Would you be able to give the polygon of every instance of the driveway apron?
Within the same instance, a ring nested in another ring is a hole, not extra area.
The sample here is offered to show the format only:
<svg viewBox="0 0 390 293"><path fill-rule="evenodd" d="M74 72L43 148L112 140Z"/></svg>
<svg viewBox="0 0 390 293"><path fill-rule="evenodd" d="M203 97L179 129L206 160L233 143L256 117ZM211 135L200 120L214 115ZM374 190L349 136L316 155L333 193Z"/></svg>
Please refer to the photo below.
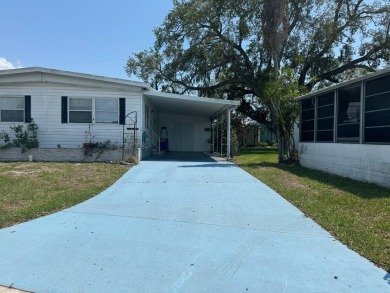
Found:
<svg viewBox="0 0 390 293"><path fill-rule="evenodd" d="M225 162L144 161L129 171L112 186L97 196L76 206L46 217L0 230L0 285L36 292L265 292L390 292L390 279L384 270L378 268L336 240L327 232L267 186L233 164Z"/></svg>

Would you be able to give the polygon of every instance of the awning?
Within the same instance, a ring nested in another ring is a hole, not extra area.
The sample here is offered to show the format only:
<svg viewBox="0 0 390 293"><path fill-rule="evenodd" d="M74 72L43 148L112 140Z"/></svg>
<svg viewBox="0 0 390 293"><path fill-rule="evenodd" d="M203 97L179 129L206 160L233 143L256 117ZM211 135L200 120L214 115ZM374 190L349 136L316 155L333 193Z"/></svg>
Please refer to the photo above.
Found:
<svg viewBox="0 0 390 293"><path fill-rule="evenodd" d="M219 99L215 99L192 96L157 92L158 91L144 91L143 93L145 97L149 100L158 111L163 112L175 114L181 114L195 116L207 117L211 118L221 113L225 112L229 109L234 109L241 103L238 101L225 100Z"/></svg>

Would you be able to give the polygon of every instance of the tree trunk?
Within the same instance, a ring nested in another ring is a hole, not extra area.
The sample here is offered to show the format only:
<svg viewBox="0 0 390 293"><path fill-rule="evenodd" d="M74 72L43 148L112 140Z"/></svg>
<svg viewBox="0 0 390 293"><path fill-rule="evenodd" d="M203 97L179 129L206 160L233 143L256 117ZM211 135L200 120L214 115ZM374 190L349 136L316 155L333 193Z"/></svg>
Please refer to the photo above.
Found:
<svg viewBox="0 0 390 293"><path fill-rule="evenodd" d="M278 151L278 164L285 163L284 154L284 140L282 135L278 127L277 131L277 135Z"/></svg>

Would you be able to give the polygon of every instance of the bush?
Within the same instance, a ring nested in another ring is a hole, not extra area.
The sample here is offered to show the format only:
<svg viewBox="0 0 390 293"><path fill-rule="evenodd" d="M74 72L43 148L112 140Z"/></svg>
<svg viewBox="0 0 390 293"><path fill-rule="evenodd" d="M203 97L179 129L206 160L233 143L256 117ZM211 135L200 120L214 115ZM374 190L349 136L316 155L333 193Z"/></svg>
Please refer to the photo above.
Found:
<svg viewBox="0 0 390 293"><path fill-rule="evenodd" d="M4 131L0 134L0 138L5 142L1 146L1 148L20 147L22 152L23 153L33 148L39 148L39 142L37 133L38 131L38 127L31 118L31 122L28 123L26 129L24 129L24 125L17 125L9 126L14 133L15 137L11 143L10 135Z"/></svg>
<svg viewBox="0 0 390 293"><path fill-rule="evenodd" d="M0 144L0 148L3 149L9 148L13 146L13 145L10 139L9 134L4 131L3 130L1 134L0 132L0 139L4 141L2 142L4 143Z"/></svg>
<svg viewBox="0 0 390 293"><path fill-rule="evenodd" d="M133 156L130 156L124 161L131 164L138 165L139 162L137 158Z"/></svg>
<svg viewBox="0 0 390 293"><path fill-rule="evenodd" d="M291 151L290 154L290 163L294 164L299 165L299 155L297 150L295 149Z"/></svg>

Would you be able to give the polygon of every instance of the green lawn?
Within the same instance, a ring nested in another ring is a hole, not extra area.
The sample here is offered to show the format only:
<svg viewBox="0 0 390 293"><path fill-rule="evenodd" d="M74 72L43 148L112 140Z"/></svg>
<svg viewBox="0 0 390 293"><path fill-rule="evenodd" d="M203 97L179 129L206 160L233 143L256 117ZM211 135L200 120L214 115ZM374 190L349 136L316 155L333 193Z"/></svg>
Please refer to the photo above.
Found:
<svg viewBox="0 0 390 293"><path fill-rule="evenodd" d="M0 163L0 228L9 226L55 212L69 207L86 200L102 191L111 185L125 173L130 168L127 166L102 163L40 163L22 163Z"/></svg>
<svg viewBox="0 0 390 293"><path fill-rule="evenodd" d="M277 160L277 150L268 148L247 148L241 150L236 158L238 165L275 190L297 207L306 215L314 220L349 247L386 270L390 271L390 189L360 182L294 165L278 165Z"/></svg>

